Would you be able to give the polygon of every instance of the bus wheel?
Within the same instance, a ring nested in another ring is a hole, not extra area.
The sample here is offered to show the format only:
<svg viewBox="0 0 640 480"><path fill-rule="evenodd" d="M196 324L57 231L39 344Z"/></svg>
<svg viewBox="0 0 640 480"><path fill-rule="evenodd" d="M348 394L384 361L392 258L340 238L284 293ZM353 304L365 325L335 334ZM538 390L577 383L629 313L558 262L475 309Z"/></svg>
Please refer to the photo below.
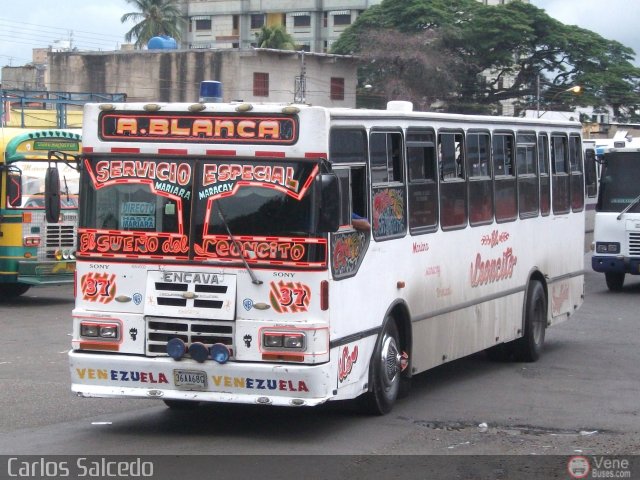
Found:
<svg viewBox="0 0 640 480"><path fill-rule="evenodd" d="M389 317L377 343L370 365L371 373L370 377L371 381L370 390L361 397L361 405L364 411L371 414L382 415L390 412L399 394L401 379L401 351L399 343L399 333L393 317Z"/></svg>
<svg viewBox="0 0 640 480"><path fill-rule="evenodd" d="M179 400L165 399L163 403L172 410L190 410L195 408L199 406L200 402L195 401L183 400Z"/></svg>
<svg viewBox="0 0 640 480"><path fill-rule="evenodd" d="M526 303L524 313L524 336L513 343L514 353L517 360L528 362L533 362L538 360L544 343L547 320L547 300L545 292L541 282L533 280L529 285L526 297Z"/></svg>
<svg viewBox="0 0 640 480"><path fill-rule="evenodd" d="M21 283L9 283L5 284L0 284L0 297L8 298L12 298L20 296L25 293L30 289L30 285Z"/></svg>
<svg viewBox="0 0 640 480"><path fill-rule="evenodd" d="M625 277L625 273L611 272L605 272L605 278L607 286L609 290L617 292L622 291L624 281Z"/></svg>

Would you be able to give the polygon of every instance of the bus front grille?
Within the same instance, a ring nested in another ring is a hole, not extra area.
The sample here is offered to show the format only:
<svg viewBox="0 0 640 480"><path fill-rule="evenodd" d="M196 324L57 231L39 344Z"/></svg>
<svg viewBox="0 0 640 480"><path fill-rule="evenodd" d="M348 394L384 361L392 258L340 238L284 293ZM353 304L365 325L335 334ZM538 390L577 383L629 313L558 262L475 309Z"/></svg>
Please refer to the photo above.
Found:
<svg viewBox="0 0 640 480"><path fill-rule="evenodd" d="M45 246L50 248L55 247L67 247L72 248L75 244L75 229L74 225L50 224L46 226Z"/></svg>
<svg viewBox="0 0 640 480"><path fill-rule="evenodd" d="M630 232L628 242L629 240L629 256L640 256L640 232Z"/></svg>

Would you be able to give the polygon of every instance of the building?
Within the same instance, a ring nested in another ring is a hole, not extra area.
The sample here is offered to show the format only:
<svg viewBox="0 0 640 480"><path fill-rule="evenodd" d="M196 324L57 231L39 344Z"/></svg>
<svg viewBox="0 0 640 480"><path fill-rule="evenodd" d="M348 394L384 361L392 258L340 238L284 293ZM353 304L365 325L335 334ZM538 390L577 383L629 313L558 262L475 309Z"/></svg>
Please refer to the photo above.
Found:
<svg viewBox="0 0 640 480"><path fill-rule="evenodd" d="M181 4L187 24L183 25L182 48L236 48L245 49L255 46L256 38L262 27L282 25L298 44L306 51L326 53L347 27L351 25L363 11L372 6L379 4L383 0L181 0ZM508 3L512 0L478 0L487 5L496 5Z"/></svg>
<svg viewBox="0 0 640 480"><path fill-rule="evenodd" d="M371 6L379 3L383 0L214 0L186 1L182 0L182 7L187 20L186 29L182 36L183 48L236 48L245 49L255 46L256 36L263 26L283 25L302 48L309 52L326 53L346 28L354 22L358 15Z"/></svg>
<svg viewBox="0 0 640 480"><path fill-rule="evenodd" d="M198 102L200 83L205 80L216 80L223 83L223 101L239 100L253 102L301 102L330 107L355 107L355 93L357 81L357 68L353 57L335 55L264 49L241 50L237 49L219 50L159 50L100 52L53 52L48 55L51 84L65 85L67 91L96 92L126 92L128 101L171 102Z"/></svg>

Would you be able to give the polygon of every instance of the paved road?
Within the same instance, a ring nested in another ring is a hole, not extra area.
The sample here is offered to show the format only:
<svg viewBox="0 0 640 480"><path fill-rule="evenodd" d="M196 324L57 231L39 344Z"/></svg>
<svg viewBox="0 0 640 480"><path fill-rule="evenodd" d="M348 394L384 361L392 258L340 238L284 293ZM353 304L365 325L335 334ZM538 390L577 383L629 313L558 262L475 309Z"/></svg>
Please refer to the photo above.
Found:
<svg viewBox="0 0 640 480"><path fill-rule="evenodd" d="M356 413L350 404L331 404L315 409L294 409L224 405L206 406L191 412L173 412L154 400L113 400L76 398L70 393L66 354L69 345L70 313L73 304L71 288L34 289L17 301L0 303L0 413L0 454L238 454L292 455L322 453L356 455L381 454L625 454L640 454L640 387L638 371L639 345L637 305L640 293L640 279L629 278L622 293L608 293L603 276L587 270L586 300L581 310L566 322L549 330L544 355L536 364L492 363L482 353L435 369L415 377L411 394L399 402L391 414L384 417L368 417ZM478 429L480 423L487 423L487 429Z"/></svg>

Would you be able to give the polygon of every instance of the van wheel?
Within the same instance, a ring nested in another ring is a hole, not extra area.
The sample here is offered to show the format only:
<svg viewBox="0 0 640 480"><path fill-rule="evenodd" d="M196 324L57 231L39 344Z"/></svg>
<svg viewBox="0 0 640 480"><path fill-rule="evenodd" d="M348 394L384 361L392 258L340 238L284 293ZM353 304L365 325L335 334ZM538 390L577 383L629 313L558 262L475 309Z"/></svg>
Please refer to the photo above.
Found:
<svg viewBox="0 0 640 480"><path fill-rule="evenodd" d="M611 272L606 272L605 277L606 283L609 290L617 292L622 291L623 286L625 277L625 273Z"/></svg>
<svg viewBox="0 0 640 480"><path fill-rule="evenodd" d="M538 360L544 343L547 321L547 300L545 292L541 282L534 280L530 282L526 296L524 314L524 336L513 343L514 355L517 360L528 362L534 362Z"/></svg>
<svg viewBox="0 0 640 480"><path fill-rule="evenodd" d="M401 353L398 330L393 317L388 317L384 328L379 338L370 363L370 390L360 398L362 409L367 413L377 415L383 415L391 411L399 393L401 381Z"/></svg>
<svg viewBox="0 0 640 480"><path fill-rule="evenodd" d="M6 284L0 284L0 298L14 298L20 296L25 293L30 289L30 285L22 283L8 283Z"/></svg>

